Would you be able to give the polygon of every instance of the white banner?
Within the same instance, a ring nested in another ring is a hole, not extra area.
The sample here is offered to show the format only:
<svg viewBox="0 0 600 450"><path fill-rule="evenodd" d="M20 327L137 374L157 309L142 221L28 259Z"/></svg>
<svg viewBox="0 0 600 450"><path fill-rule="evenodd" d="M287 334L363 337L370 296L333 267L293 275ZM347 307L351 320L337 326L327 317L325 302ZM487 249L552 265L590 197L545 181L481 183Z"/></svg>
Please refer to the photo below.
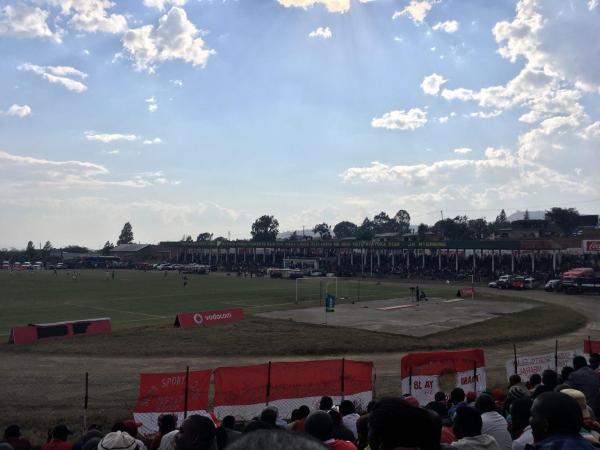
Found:
<svg viewBox="0 0 600 450"><path fill-rule="evenodd" d="M456 387L462 388L466 393L471 391L481 393L487 389L485 368L479 367L476 371L476 375L472 370L450 374L454 377L454 381L449 383L448 380L444 380L445 389L440 388L440 375L424 375L408 377L402 379L402 390L403 394L409 394L416 398L421 406L425 406L429 402L434 401L435 394L441 390L448 391ZM443 378L449 375L442 375Z"/></svg>
<svg viewBox="0 0 600 450"><path fill-rule="evenodd" d="M572 366L573 357L581 353L573 349L572 351L558 351L558 364L556 364L555 357L555 353L551 353L535 356L525 356L517 358L517 374L521 376L524 381L534 374L539 374L541 375L544 370L549 369L553 370L558 369L558 373L564 366ZM514 358L506 361L506 367L507 377L509 377L515 373L514 366Z"/></svg>

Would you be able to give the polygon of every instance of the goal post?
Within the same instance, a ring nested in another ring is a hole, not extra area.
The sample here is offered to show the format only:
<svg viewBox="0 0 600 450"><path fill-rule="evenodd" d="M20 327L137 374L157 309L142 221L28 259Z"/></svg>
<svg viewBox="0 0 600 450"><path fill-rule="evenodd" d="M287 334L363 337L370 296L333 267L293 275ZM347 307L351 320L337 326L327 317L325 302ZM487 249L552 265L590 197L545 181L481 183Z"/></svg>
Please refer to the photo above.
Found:
<svg viewBox="0 0 600 450"><path fill-rule="evenodd" d="M329 293L335 295L338 299L338 277L303 277L295 279L295 303L297 304L303 301L313 301L318 299L320 304L324 299L325 295Z"/></svg>

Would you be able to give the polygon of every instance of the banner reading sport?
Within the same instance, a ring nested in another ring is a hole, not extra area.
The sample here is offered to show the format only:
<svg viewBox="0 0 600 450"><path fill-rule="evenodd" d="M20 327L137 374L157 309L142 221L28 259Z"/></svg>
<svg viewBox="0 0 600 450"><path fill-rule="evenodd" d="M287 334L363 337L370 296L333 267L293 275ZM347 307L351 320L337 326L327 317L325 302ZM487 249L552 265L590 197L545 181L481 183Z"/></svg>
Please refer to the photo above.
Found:
<svg viewBox="0 0 600 450"><path fill-rule="evenodd" d="M191 371L188 376L187 401L186 403L186 372L141 374L139 394L133 415L135 420L142 423L141 433L146 434L158 432L157 420L159 415L165 413L177 414L179 424L183 419L186 406L188 415L195 414L210 416L207 412L209 386L212 369L199 371Z"/></svg>
<svg viewBox="0 0 600 450"><path fill-rule="evenodd" d="M414 396L422 406L433 401L436 392L441 391L448 393L456 387L460 387L466 392L473 391L478 393L486 390L486 378L484 352L480 349L471 349L467 350L409 353L402 358L401 363L402 393Z"/></svg>

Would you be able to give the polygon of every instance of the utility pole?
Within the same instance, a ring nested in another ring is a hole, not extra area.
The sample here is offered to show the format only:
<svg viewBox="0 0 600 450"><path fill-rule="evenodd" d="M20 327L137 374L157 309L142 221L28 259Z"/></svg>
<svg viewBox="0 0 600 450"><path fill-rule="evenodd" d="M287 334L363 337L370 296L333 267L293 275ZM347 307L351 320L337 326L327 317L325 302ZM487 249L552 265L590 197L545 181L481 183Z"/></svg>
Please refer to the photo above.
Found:
<svg viewBox="0 0 600 450"><path fill-rule="evenodd" d="M442 222L444 219L443 212L444 211L440 210L441 218Z"/></svg>

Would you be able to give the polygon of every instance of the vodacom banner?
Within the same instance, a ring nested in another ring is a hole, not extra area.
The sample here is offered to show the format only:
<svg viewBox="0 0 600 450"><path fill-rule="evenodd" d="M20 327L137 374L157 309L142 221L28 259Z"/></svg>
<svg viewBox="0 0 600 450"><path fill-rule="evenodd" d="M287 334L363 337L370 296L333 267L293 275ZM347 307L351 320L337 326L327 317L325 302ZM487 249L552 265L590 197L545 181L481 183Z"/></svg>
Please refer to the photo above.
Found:
<svg viewBox="0 0 600 450"><path fill-rule="evenodd" d="M486 379L484 353L482 349L471 349L467 350L411 353L404 356L401 361L402 393L414 396L422 406L433 400L436 392L441 391L448 393L456 387L460 387L466 392L472 391L480 393L486 389Z"/></svg>
<svg viewBox="0 0 600 450"><path fill-rule="evenodd" d="M337 405L343 399L351 400L358 406L365 408L372 399L372 362L363 362L340 359L336 360L305 361L297 362L276 362L251 366L218 368L214 370L214 413L220 419L227 415L233 415L239 419L250 419L258 415L268 405L276 406L281 417L289 418L293 410L302 405L307 405L312 410L317 408L320 398L325 395L331 396Z"/></svg>
<svg viewBox="0 0 600 450"><path fill-rule="evenodd" d="M222 323L234 322L243 320L244 317L243 308L228 308L230 309L215 310L177 314L174 325L176 327L183 327L205 326Z"/></svg>
<svg viewBox="0 0 600 450"><path fill-rule="evenodd" d="M212 369L199 371L190 371L186 378L186 372L164 373L141 374L139 394L133 415L135 420L142 423L141 432L145 434L158 432L157 420L159 415L165 413L177 414L180 424L186 410L189 415L194 414L209 415L206 411L208 404L208 393Z"/></svg>

